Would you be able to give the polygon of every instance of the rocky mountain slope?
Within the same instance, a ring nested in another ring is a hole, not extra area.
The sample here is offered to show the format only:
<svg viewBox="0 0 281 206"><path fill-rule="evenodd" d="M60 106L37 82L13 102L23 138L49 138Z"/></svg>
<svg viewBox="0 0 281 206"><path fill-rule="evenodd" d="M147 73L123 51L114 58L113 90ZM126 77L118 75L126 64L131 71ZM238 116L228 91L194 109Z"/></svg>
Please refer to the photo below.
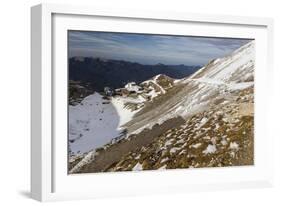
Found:
<svg viewBox="0 0 281 206"><path fill-rule="evenodd" d="M130 102L141 106L134 107L128 106L126 101L119 109L126 109L134 114L117 126L126 131L118 140L108 143L102 147L72 158L69 165L70 173L76 173L110 171L119 171L176 168L185 168L242 165L252 165L253 161L254 142L253 138L254 120L254 42L250 42L226 57L212 61L191 76L183 79L175 80L164 75L158 75L151 79L141 83L143 90L126 97L116 97L112 98L124 101L142 98L142 101ZM119 112L121 119L124 114Z"/></svg>

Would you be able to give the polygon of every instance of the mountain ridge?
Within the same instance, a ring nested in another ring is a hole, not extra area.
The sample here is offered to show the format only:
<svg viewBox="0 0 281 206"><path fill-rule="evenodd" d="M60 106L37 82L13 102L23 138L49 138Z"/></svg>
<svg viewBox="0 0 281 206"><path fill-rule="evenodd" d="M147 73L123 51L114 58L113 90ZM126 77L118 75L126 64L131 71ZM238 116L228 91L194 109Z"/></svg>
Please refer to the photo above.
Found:
<svg viewBox="0 0 281 206"><path fill-rule="evenodd" d="M104 61L99 58L94 58L84 57L83 60L79 57L70 57L69 60L69 79L74 81L78 81L91 86L93 90L100 92L104 90L105 85L114 89L123 87L129 82L135 82L138 84L158 74L165 74L173 78L177 79L181 78L186 77L192 74L200 68L200 66L173 65L166 65L162 64L148 65L141 64L134 62L130 62L122 60L108 60Z"/></svg>

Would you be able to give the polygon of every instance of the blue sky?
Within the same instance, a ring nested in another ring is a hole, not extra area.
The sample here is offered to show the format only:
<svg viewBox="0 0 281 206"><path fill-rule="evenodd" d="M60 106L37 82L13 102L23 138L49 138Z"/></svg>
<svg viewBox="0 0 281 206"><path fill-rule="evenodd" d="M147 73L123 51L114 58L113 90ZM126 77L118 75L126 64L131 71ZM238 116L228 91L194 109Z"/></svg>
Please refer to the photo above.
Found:
<svg viewBox="0 0 281 206"><path fill-rule="evenodd" d="M217 38L196 37L186 36L148 35L144 34L115 33L84 31L69 31L69 43L69 56L99 57L99 58L123 60L141 63L142 64L155 64L159 63L173 65L179 64L192 65L203 65L207 63L212 59L226 56L238 48L250 41L251 40L245 39Z"/></svg>

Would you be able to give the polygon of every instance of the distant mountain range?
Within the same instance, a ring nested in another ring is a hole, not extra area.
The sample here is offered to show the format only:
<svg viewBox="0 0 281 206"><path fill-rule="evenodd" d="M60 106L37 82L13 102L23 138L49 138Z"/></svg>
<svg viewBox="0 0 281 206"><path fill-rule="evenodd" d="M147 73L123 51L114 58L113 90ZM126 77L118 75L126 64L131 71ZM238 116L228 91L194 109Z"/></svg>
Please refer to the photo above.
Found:
<svg viewBox="0 0 281 206"><path fill-rule="evenodd" d="M158 74L164 74L168 76L173 78L178 79L184 78L192 74L198 70L201 66L172 65L157 64L155 65L145 65L137 63L120 60L106 60L98 58L86 57L70 57L69 60L69 79L83 83L89 84L95 91L103 91L104 87L107 86L113 88L119 88L123 87L129 82L135 82L138 84L144 81L153 77Z"/></svg>

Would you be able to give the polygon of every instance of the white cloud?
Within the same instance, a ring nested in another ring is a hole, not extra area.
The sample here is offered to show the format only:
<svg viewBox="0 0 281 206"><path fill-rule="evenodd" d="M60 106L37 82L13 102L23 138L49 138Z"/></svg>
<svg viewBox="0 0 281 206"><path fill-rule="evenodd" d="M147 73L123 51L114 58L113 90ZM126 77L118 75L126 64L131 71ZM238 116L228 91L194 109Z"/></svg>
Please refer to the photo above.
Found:
<svg viewBox="0 0 281 206"><path fill-rule="evenodd" d="M94 32L73 31L69 31L69 42L70 56L91 56L107 58L128 60L148 64L162 63L167 64L176 64L199 65L205 64L212 59L224 56L230 53L235 49L246 43L249 40L236 39L214 38L195 37L175 36L151 35L136 34L116 33Z"/></svg>

